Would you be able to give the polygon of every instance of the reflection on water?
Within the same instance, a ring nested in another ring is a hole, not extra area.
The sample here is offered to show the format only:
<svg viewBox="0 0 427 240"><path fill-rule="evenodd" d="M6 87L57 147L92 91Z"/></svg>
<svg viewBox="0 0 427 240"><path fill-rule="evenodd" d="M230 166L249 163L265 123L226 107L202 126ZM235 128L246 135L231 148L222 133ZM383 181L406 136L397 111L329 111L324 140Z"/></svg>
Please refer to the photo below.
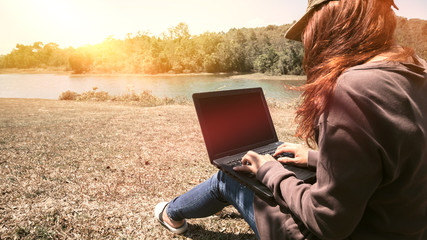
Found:
<svg viewBox="0 0 427 240"><path fill-rule="evenodd" d="M282 101L288 101L297 98L300 94L299 92L288 90L284 87L284 84L294 86L303 84L303 81L254 80L252 79L232 79L226 75L209 75L187 76L83 76L75 76L48 74L0 74L0 98L34 98L57 99L61 93L68 90L80 93L91 90L94 87L98 87L98 91L105 91L113 95L118 95L133 92L139 93L145 90L151 91L153 95L160 97L183 97L187 99L191 99L191 95L196 92L234 89L256 87L262 87L267 98L271 98Z"/></svg>

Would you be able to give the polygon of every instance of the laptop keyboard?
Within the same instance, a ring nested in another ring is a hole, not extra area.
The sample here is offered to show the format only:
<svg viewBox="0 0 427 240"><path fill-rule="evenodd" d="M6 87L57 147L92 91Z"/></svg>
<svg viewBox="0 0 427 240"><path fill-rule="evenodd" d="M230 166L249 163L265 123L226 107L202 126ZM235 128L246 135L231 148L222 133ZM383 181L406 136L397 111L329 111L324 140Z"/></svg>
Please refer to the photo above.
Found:
<svg viewBox="0 0 427 240"><path fill-rule="evenodd" d="M268 150L260 152L257 154L264 155L268 154L272 156L277 160L278 158L285 157L294 158L294 154L292 153L285 152L285 153L278 154L278 155L274 157L273 154L275 153L275 149L272 150ZM242 164L241 158L236 158L238 159L229 160L231 161L227 162L227 165L229 165L232 167L239 166L243 165Z"/></svg>

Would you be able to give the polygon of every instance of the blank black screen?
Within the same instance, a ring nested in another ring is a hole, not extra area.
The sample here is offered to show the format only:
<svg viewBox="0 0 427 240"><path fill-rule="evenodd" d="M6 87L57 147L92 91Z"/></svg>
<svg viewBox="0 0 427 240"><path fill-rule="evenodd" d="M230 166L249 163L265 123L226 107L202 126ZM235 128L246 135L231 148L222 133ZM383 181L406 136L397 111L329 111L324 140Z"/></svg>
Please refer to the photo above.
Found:
<svg viewBox="0 0 427 240"><path fill-rule="evenodd" d="M259 147L260 145L277 141L277 138L262 92L252 92L241 94L234 94L217 97L211 97L201 98L199 102L199 108L202 119L201 124L202 129L208 149L210 155L217 157L222 157L226 154L235 154L255 147Z"/></svg>

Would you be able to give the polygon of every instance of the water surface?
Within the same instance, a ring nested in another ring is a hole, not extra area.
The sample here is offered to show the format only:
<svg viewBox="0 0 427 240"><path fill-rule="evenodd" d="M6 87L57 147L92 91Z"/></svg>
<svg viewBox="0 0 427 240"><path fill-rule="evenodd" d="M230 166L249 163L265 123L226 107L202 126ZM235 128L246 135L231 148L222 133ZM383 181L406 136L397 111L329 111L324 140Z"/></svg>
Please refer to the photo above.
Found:
<svg viewBox="0 0 427 240"><path fill-rule="evenodd" d="M72 75L42 74L0 74L0 98L27 98L58 99L61 93L69 90L79 93L91 90L95 87L100 91L105 91L112 95L118 95L134 92L139 93L145 90L151 91L153 95L160 97L182 97L186 99L191 99L191 95L196 92L200 92L243 88L258 87L262 87L267 98L270 98L281 101L288 101L297 98L301 93L289 90L284 87L285 84L294 86L303 84L303 80L267 80L241 79L233 79L228 75L210 75L156 76L106 76L80 75L76 76Z"/></svg>

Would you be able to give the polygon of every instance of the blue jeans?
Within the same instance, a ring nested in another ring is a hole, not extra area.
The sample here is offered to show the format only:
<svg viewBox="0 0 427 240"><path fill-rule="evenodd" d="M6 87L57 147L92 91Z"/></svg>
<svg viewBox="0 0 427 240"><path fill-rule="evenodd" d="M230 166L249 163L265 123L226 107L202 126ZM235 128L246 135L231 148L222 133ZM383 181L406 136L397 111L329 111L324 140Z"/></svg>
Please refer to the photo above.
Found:
<svg viewBox="0 0 427 240"><path fill-rule="evenodd" d="M233 205L238 210L241 215L250 226L259 239L258 232L256 227L253 206L254 193L249 189L239 183L229 176L220 171L209 179L180 196L172 200L167 207L167 214L172 220L179 221L183 219L196 218L201 218L213 215L229 205Z"/></svg>

